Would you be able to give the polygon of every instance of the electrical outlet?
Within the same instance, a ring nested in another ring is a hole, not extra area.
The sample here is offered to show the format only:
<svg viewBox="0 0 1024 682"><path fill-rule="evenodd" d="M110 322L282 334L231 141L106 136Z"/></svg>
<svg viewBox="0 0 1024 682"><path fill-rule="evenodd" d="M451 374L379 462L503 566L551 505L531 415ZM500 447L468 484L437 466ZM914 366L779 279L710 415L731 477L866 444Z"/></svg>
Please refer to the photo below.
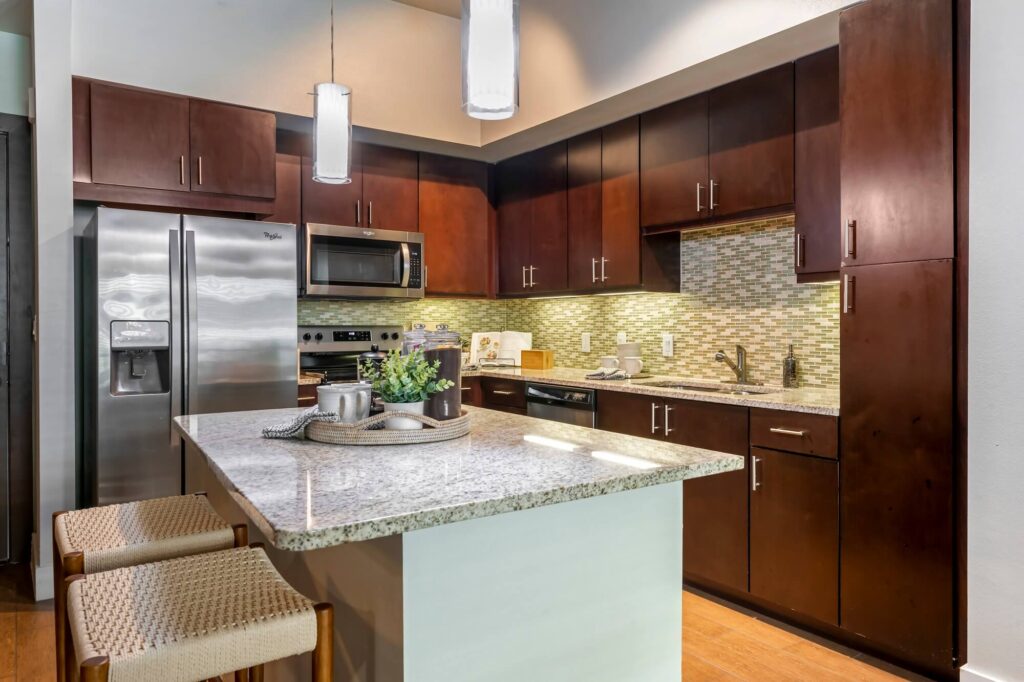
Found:
<svg viewBox="0 0 1024 682"><path fill-rule="evenodd" d="M587 332L581 333L581 352L587 353L591 352L591 334Z"/></svg>
<svg viewBox="0 0 1024 682"><path fill-rule="evenodd" d="M618 332L616 335L616 344L622 344L627 343L627 336L626 332Z"/></svg>
<svg viewBox="0 0 1024 682"><path fill-rule="evenodd" d="M674 353L674 341L672 333L661 333L662 345L662 353L663 357L672 357Z"/></svg>

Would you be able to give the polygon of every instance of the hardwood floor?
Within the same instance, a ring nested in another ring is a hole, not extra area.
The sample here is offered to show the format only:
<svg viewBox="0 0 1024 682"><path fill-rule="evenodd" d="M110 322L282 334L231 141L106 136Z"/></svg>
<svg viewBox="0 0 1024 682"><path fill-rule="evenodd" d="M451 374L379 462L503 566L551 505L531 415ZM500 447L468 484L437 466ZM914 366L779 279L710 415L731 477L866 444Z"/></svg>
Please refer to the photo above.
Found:
<svg viewBox="0 0 1024 682"><path fill-rule="evenodd" d="M683 592L684 615L682 677L686 682L747 680L761 682L776 680L841 681L874 681L916 679L899 671L888 672L872 665L857 654L847 655L782 628L690 592ZM53 630L52 601L36 603L32 601L28 566L0 566L0 682L48 682L54 679Z"/></svg>

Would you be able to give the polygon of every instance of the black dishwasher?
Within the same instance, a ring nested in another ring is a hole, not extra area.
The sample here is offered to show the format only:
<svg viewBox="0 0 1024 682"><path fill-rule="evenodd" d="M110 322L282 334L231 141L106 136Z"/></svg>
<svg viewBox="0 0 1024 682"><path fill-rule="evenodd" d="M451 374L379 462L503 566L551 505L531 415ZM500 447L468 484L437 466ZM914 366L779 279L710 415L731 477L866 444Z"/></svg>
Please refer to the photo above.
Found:
<svg viewBox="0 0 1024 682"><path fill-rule="evenodd" d="M593 428L595 424L595 391L587 389L528 383L526 387L527 415L533 417Z"/></svg>

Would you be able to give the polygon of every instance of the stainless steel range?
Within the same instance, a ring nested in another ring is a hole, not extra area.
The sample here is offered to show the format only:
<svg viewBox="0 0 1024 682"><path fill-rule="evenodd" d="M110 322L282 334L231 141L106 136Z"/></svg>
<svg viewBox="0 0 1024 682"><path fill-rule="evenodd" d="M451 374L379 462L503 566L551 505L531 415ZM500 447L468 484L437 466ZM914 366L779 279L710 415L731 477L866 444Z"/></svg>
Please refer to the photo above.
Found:
<svg viewBox="0 0 1024 682"><path fill-rule="evenodd" d="M358 358L360 354L377 349L385 351L401 348L403 327L399 326L299 326L298 331L298 346L300 354L300 371L323 373L327 382L355 381L357 377Z"/></svg>

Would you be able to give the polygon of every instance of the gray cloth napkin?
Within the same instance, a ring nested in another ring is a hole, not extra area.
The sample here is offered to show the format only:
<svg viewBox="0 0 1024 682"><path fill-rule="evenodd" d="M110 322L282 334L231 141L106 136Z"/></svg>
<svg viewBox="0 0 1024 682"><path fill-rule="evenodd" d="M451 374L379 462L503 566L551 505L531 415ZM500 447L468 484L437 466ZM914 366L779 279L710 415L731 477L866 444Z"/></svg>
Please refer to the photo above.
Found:
<svg viewBox="0 0 1024 682"><path fill-rule="evenodd" d="M626 376L622 369L615 369L601 368L595 372L586 375L586 379L599 380L612 380L625 379Z"/></svg>
<svg viewBox="0 0 1024 682"><path fill-rule="evenodd" d="M305 427L312 422L338 422L338 414L331 412L320 412L318 404L298 414L290 422L265 427L262 431L263 438L281 438L304 437Z"/></svg>

